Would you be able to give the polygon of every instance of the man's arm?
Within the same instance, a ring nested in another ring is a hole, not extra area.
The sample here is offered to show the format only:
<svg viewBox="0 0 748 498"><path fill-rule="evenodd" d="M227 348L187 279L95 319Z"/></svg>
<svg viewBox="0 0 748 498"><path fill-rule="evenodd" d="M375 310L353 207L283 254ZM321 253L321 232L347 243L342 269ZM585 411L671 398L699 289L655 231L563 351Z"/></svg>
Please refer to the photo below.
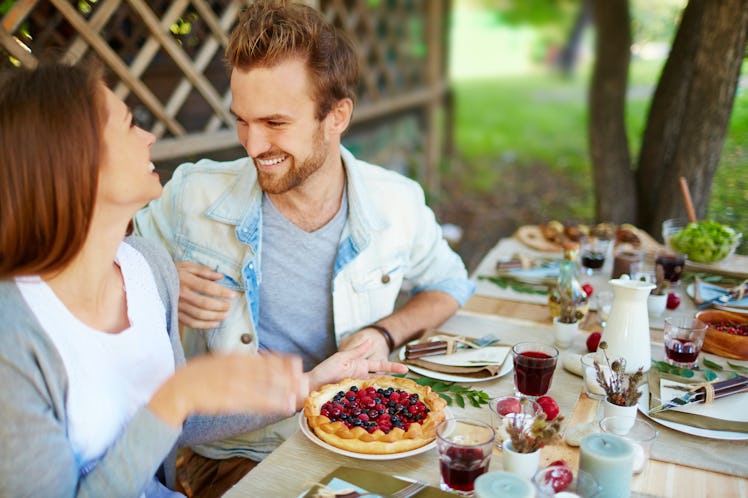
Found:
<svg viewBox="0 0 748 498"><path fill-rule="evenodd" d="M392 338L393 350L413 338L424 329L436 327L442 324L458 310L459 304L454 298L445 292L437 291L424 291L415 295L399 309L390 315L377 320L375 324L384 328ZM339 350L344 351L355 348L368 338L373 342L367 358L378 359L386 359L391 351L385 333L375 328L365 327L360 330L344 338L340 343Z"/></svg>

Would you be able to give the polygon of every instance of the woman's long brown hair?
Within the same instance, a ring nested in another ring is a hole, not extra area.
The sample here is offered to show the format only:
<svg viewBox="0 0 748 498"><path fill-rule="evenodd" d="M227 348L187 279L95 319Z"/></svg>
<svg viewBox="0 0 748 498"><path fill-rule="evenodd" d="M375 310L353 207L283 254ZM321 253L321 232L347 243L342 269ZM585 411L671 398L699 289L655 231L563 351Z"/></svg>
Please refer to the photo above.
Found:
<svg viewBox="0 0 748 498"><path fill-rule="evenodd" d="M52 62L41 63L36 69L12 69L0 79L0 278L55 272L65 267L81 249L89 230L96 194L105 112L101 87L103 75L102 66L94 61L89 61L83 66L74 66Z"/></svg>

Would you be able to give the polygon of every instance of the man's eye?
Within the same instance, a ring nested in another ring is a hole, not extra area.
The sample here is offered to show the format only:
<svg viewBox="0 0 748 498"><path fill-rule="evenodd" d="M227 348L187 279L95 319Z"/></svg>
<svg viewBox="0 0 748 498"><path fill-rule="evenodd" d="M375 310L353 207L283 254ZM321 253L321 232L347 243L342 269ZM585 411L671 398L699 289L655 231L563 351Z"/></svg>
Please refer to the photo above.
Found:
<svg viewBox="0 0 748 498"><path fill-rule="evenodd" d="M283 122L275 121L267 121L267 124L271 127L278 127L283 126L284 123Z"/></svg>

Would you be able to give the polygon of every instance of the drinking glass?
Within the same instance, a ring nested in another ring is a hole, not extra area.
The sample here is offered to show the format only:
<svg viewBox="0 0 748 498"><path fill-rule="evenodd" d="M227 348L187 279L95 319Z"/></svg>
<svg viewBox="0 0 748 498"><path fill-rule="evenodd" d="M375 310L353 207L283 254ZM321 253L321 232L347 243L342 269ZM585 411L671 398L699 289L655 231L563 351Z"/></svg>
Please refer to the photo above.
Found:
<svg viewBox="0 0 748 498"><path fill-rule="evenodd" d="M490 425L480 421L466 418L450 418L440 423L436 428L437 444L441 477L440 489L452 492L465 496L472 496L476 478L488 471L494 444L495 433Z"/></svg>
<svg viewBox="0 0 748 498"><path fill-rule="evenodd" d="M495 439L496 447L501 450L502 446L504 440L509 439L509 435L507 431L507 426L517 421L525 428L529 428L535 417L542 413L542 408L537 402L528 398L513 396L502 396L504 397L492 398L489 402L489 407L491 411L492 423L496 435Z"/></svg>
<svg viewBox="0 0 748 498"><path fill-rule="evenodd" d="M672 365L683 368L691 368L696 364L698 356L702 348L707 329L707 325L694 317L686 316L672 316L665 319L664 324L664 344L666 357L666 361Z"/></svg>
<svg viewBox="0 0 748 498"><path fill-rule="evenodd" d="M548 392L556 366L559 353L558 349L547 344L536 342L523 342L512 346L512 353L514 365L514 381L516 394L529 397L533 399L544 395Z"/></svg>
<svg viewBox="0 0 748 498"><path fill-rule="evenodd" d="M598 290L593 296L594 301L595 299L598 321L602 327L606 327L613 301L613 292L608 290Z"/></svg>
<svg viewBox="0 0 748 498"><path fill-rule="evenodd" d="M584 354L581 359L585 389L586 394L591 398L601 400L605 398L605 392L603 388L597 380L597 371L595 367L596 362L607 379L609 376L610 370L606 363L604 355L601 351Z"/></svg>
<svg viewBox="0 0 748 498"><path fill-rule="evenodd" d="M670 247L669 243L672 236L676 233L684 229L688 225L689 221L687 218L682 217L680 218L676 218L668 219L662 222L662 236L665 247Z"/></svg>
<svg viewBox="0 0 748 498"><path fill-rule="evenodd" d="M592 275L600 272L604 265L610 242L610 240L598 238L590 238L582 244L580 254L580 261L582 266L588 275Z"/></svg>
<svg viewBox="0 0 748 498"><path fill-rule="evenodd" d="M602 432L611 433L623 437L628 440L633 444L634 448L633 473L638 474L642 472L650 458L651 448L658 435L658 431L650 424L645 421L636 419L635 421L620 419L629 419L633 417L617 416L603 418L599 423L600 428Z"/></svg>
<svg viewBox="0 0 748 498"><path fill-rule="evenodd" d="M679 283L686 263L687 255L678 252L670 249L657 251L655 259L655 266L662 266L664 273L664 278L674 284Z"/></svg>

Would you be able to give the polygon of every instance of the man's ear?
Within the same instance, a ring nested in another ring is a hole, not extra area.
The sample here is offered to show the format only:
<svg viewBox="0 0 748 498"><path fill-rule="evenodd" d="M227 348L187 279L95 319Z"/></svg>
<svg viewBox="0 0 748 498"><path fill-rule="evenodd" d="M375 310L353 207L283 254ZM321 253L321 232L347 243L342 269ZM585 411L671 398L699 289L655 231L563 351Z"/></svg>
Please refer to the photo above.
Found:
<svg viewBox="0 0 748 498"><path fill-rule="evenodd" d="M337 134L342 135L349 125L351 120L353 109L353 101L349 98L345 98L336 102L328 115L329 121L330 129Z"/></svg>

